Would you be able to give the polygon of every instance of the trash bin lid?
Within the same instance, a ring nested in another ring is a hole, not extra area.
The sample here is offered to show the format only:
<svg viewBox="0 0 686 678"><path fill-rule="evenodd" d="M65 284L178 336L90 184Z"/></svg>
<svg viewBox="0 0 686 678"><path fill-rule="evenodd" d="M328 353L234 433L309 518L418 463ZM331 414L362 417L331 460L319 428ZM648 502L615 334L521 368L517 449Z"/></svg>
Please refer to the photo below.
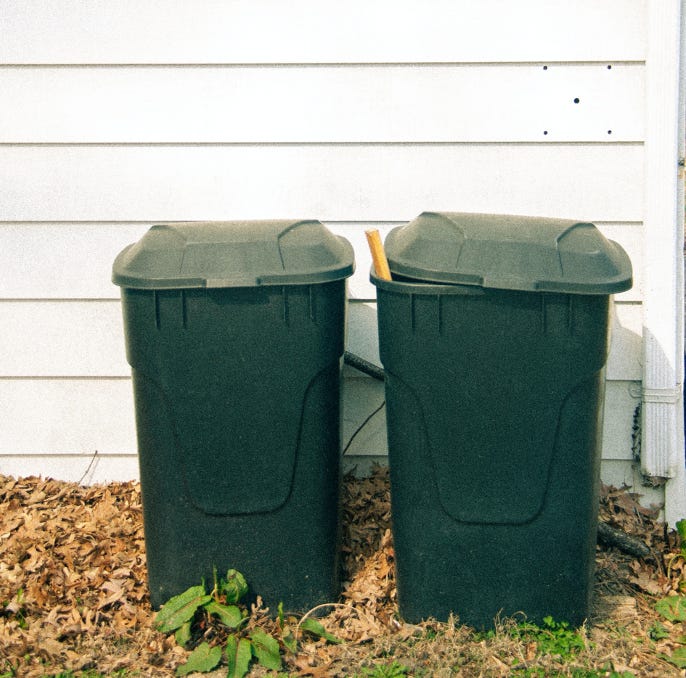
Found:
<svg viewBox="0 0 686 678"><path fill-rule="evenodd" d="M420 281L479 286L498 289L586 294L612 294L632 287L632 270L629 257L620 245L605 238L593 224L559 219L486 214L425 212L410 223L392 230L385 240L385 249L391 272Z"/></svg>
<svg viewBox="0 0 686 678"><path fill-rule="evenodd" d="M113 265L112 281L119 286L144 289L247 287L257 286L323 283L348 277L354 272L354 251L347 240L332 233L317 220L281 221L192 222L155 225L136 243L128 246L118 255Z"/></svg>

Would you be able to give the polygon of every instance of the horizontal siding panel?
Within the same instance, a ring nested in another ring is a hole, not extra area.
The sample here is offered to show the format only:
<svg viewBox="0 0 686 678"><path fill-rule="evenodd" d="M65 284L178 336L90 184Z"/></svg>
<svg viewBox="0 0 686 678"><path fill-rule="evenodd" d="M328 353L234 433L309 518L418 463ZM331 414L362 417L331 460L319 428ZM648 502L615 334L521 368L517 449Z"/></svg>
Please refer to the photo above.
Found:
<svg viewBox="0 0 686 678"><path fill-rule="evenodd" d="M642 219L642 145L559 145L555 144L475 145L404 145L212 146L0 146L0 183L3 187L0 221L144 221L310 217L334 221L407 220L428 209L540 215L609 221L636 221Z"/></svg>
<svg viewBox="0 0 686 678"><path fill-rule="evenodd" d="M127 245L138 240L153 223L92 223L0 223L0 268L3 272L0 282L0 299L119 299L119 289L110 282L112 264L117 254ZM369 281L371 258L364 231L369 228L378 228L383 239L391 229L402 224L385 222L343 223L327 222L327 226L335 233L348 239L355 250L356 271L348 282L348 294L352 299L369 300L375 299L375 288ZM597 225L605 236L620 243L632 260L634 272L634 284L631 290L617 295L617 299L623 301L639 301L642 296L642 225L634 223L614 224L601 223Z"/></svg>
<svg viewBox="0 0 686 678"><path fill-rule="evenodd" d="M0 326L4 327L0 340L0 377L126 377L131 373L126 360L121 308L118 301L15 301L0 303ZM608 379L637 379L640 375L640 343L641 305L618 305L615 316L614 338L607 373ZM375 304L350 304L348 329L348 346L350 350L377 364L376 325Z"/></svg>
<svg viewBox="0 0 686 678"><path fill-rule="evenodd" d="M530 65L365 67L161 68L0 68L0 89L7 104L0 109L0 142L103 142L107 143L214 142L399 142L508 141L642 141L644 132L644 67L637 65L588 64L539 66Z"/></svg>
<svg viewBox="0 0 686 678"><path fill-rule="evenodd" d="M151 224L94 224L6 223L0 225L0 269L4 272L0 282L0 298L9 299L68 299L119 298L119 290L110 282L112 263L117 254L128 244L137 240L150 228Z"/></svg>
<svg viewBox="0 0 686 678"><path fill-rule="evenodd" d="M110 282L112 265L117 254L128 244L137 241L153 224L113 224L79 223L61 224L39 223L0 223L0 269L4 273L0 280L0 299L115 299L119 297L119 289Z"/></svg>
<svg viewBox="0 0 686 678"><path fill-rule="evenodd" d="M96 0L86 3L63 0L4 0L0 5L0 63L287 63L499 61L632 60L644 58L644 3L640 0L576 0L545 0L458 2L451 0L434 0L429 7L419 0L399 3L393 0L353 0L344 4L306 0L285 3L274 0L218 2L185 0L171 4L162 0L114 2Z"/></svg>
<svg viewBox="0 0 686 678"><path fill-rule="evenodd" d="M130 379L19 379L0 379L0 401L3 405L3 425L0 429L0 455L82 455L88 459L97 451L100 455L123 454L136 454L136 441L132 387Z"/></svg>
<svg viewBox="0 0 686 678"><path fill-rule="evenodd" d="M134 455L69 455L49 454L26 456L0 454L0 474L15 477L39 476L88 485L135 480L139 479L138 457Z"/></svg>
<svg viewBox="0 0 686 678"><path fill-rule="evenodd" d="M121 307L117 301L91 302L28 302L0 302L0 324L4 329L0 338L0 377L63 377L128 376L130 371L126 362Z"/></svg>
<svg viewBox="0 0 686 678"><path fill-rule="evenodd" d="M642 338L643 310L641 304L616 303L613 309L610 352L606 369L607 378L613 380L640 380L642 376Z"/></svg>

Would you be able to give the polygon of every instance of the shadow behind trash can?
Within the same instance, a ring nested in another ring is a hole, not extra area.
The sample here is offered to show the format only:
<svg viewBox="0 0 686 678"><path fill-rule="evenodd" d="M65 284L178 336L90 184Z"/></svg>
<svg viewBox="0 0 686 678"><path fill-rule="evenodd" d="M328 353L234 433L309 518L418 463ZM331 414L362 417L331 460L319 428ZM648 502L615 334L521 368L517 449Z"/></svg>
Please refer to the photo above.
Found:
<svg viewBox="0 0 686 678"><path fill-rule="evenodd" d="M609 341L610 294L631 288L631 265L620 246L605 239L593 225L559 220L473 214L425 213L408 225L394 229L385 241L393 282L371 277L377 287L380 355L385 368L393 528L400 613L408 622L455 613L460 621L480 628L493 626L495 616L521 613L538 622L547 615L579 625L588 616L594 571L604 377Z"/></svg>
<svg viewBox="0 0 686 678"><path fill-rule="evenodd" d="M286 610L301 611L335 598L338 590L339 394L346 297L346 279L353 271L352 246L315 221L278 222L219 222L157 225L118 256L113 267L113 281L121 287L128 361L132 367L147 558L151 602L155 608L203 578L210 583L214 566L222 576L233 567L245 574L252 591L274 607L282 600Z"/></svg>

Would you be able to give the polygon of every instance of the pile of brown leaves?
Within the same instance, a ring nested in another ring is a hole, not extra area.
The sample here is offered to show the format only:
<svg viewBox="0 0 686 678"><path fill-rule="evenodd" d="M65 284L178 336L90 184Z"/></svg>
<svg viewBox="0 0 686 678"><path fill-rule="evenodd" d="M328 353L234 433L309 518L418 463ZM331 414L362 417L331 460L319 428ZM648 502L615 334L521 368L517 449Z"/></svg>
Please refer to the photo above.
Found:
<svg viewBox="0 0 686 678"><path fill-rule="evenodd" d="M153 667L165 662L172 643L150 629L151 609L147 600L145 559L140 492L137 484L131 483L86 488L53 480L0 478L0 601L4 607L0 621L0 645L3 649L5 666L0 661L0 670L13 668L23 675L45 675L47 668L80 670L96 667L105 674L130 665L131 656L140 655L140 662Z"/></svg>
<svg viewBox="0 0 686 678"><path fill-rule="evenodd" d="M118 483L92 487L35 478L18 480L0 476L0 675L51 676L70 670L75 675L93 668L100 674L155 676L171 675L188 654L152 627L154 615L148 602L140 490L138 483ZM398 659L411 671L440 676L443 667L453 667L459 675L506 675L511 669L506 653L519 652L505 632L487 641L464 626L428 622L418 626L403 624L397 615L390 522L390 500L387 468L377 468L368 479L345 478L343 490L343 556L344 584L342 596L320 620L329 631L346 641L341 646L303 639L301 653L285 658L291 676L354 676L363 667ZM656 519L658 512L641 506L634 495L611 488L602 488L601 519L644 541L652 550L652 557L638 560L611 549L598 549L597 572L598 611L590 633L597 655L587 657L587 666L604 661L640 675L683 675L661 658L679 643L672 638L684 630L661 620L668 633L657 645L648 639L650 627L659 620L653 609L655 598L683 590L686 579L682 564L672 567L678 542ZM266 609L254 609L252 623L270 629L274 622ZM617 620L624 628L631 627L634 638L617 640ZM544 672L551 667L538 663Z"/></svg>

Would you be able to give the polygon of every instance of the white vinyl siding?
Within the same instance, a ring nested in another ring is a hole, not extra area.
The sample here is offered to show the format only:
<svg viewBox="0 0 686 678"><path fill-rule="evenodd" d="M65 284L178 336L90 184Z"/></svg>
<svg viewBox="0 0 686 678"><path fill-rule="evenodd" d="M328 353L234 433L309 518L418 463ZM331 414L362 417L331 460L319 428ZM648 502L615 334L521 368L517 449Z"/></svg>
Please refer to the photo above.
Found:
<svg viewBox="0 0 686 678"><path fill-rule="evenodd" d="M90 2L5 0L0 6L0 324L0 402L7 417L0 430L0 473L40 473L90 481L127 478L136 473L134 412L117 289L109 281L112 261L119 251L159 221L317 217L355 246L357 270L349 284L348 348L378 363L374 302L364 230L376 226L383 233L427 210L493 212L590 220L629 252L634 266L635 288L617 296L604 421L604 474L633 479L631 427L640 392L642 342L646 1L630 0L433 2L377 0L340 4L313 1ZM343 443L383 399L383 386L346 367ZM351 463L386 455L383 409L350 445Z"/></svg>
<svg viewBox="0 0 686 678"><path fill-rule="evenodd" d="M283 66L131 67L0 68L0 89L14 105L0 109L0 139L7 143L210 143L274 144L291 143L378 143L558 141L636 141L643 133L644 68L639 63L600 63L577 65L554 64L426 65ZM46 103L52 115L45 115Z"/></svg>
<svg viewBox="0 0 686 678"><path fill-rule="evenodd" d="M644 0L521 0L515 3L510 0L432 0L431 4L417 0L350 0L346 3L312 0L256 0L135 0L74 2L69 0L4 0L0 7L0 25L4 31L0 45L0 62L12 64L238 64L383 63L509 63L541 61L576 62L614 60L631 61L644 59L646 33Z"/></svg>

